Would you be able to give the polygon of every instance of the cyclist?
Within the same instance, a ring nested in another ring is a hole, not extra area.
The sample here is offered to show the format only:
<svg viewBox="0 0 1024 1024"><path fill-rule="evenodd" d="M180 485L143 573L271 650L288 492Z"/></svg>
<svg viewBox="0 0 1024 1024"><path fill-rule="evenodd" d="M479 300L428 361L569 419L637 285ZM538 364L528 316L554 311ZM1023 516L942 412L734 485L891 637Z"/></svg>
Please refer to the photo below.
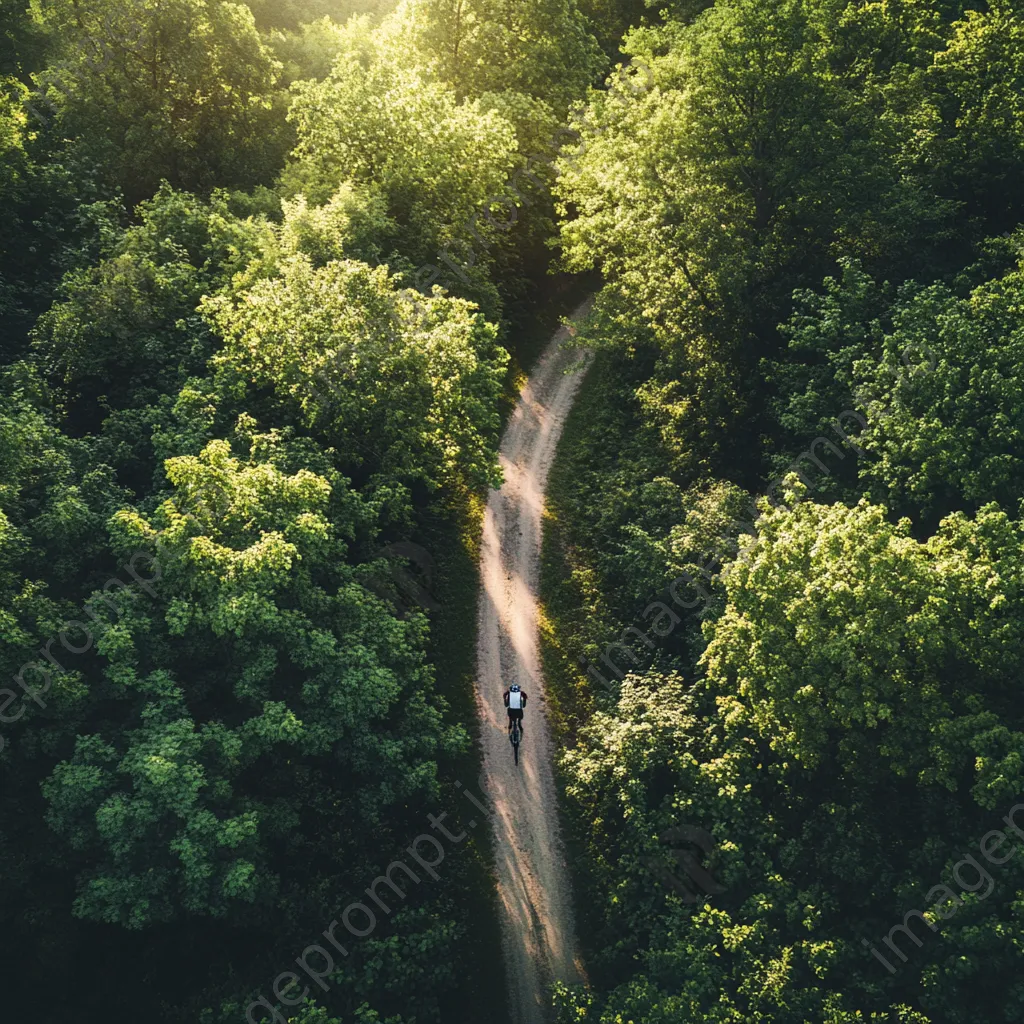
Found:
<svg viewBox="0 0 1024 1024"><path fill-rule="evenodd" d="M522 690L518 684L513 684L504 692L503 699L508 715L508 731L511 735L513 721L519 720L521 734L523 730L524 711L528 697L526 692Z"/></svg>

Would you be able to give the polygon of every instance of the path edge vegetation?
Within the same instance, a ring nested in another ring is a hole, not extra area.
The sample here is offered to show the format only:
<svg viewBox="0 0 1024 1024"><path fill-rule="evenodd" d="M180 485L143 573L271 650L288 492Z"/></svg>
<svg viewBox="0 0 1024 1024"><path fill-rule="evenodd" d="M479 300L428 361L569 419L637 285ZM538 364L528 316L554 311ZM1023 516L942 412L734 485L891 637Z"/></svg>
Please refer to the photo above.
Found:
<svg viewBox="0 0 1024 1024"><path fill-rule="evenodd" d="M464 489L448 496L447 517L439 516L433 529L425 526L419 542L429 551L437 552L435 595L440 606L432 622L429 656L444 681L443 691L455 720L465 723L474 741L470 749L454 766L454 778L471 779L474 786L483 766L475 691L478 615L481 592L479 555L481 535L488 491ZM474 856L468 889L474 908L468 915L476 928L465 944L477 966L465 976L464 1006L470 1020L507 1020L509 1013L504 959L502 955L491 831L475 835L468 845ZM543 281L540 297L510 329L506 341L510 357L502 403L503 430L532 370L562 318L573 311L592 283L589 277L560 275ZM449 786L449 798L454 802L457 791Z"/></svg>

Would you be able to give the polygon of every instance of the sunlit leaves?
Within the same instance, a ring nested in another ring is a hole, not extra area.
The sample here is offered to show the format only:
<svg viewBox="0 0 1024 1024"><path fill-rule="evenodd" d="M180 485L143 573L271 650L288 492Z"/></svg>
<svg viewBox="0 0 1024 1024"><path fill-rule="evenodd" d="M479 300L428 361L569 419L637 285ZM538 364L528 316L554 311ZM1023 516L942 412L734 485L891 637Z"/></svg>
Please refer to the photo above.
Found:
<svg viewBox="0 0 1024 1024"><path fill-rule="evenodd" d="M317 269L302 255L284 261L279 277L261 280L234 301L208 302L206 314L226 339L225 368L261 387L272 387L279 397L301 408L304 420L341 449L347 460L400 479L420 478L434 485L462 474L474 480L495 480L496 403L506 356L496 343L494 329L463 300L424 296L398 288L386 270L347 260L333 261Z"/></svg>
<svg viewBox="0 0 1024 1024"><path fill-rule="evenodd" d="M146 0L128 5L119 0L90 0L86 3L70 3L65 0L37 0L35 6L44 23L59 34L63 58L37 77L44 99L37 101L53 111L64 137L75 140L74 152L99 166L103 177L136 200L150 196L164 177L179 187L208 188L214 185L253 184L275 166L276 158L273 122L268 116L271 91L280 67L261 43L248 7L220 0Z"/></svg>

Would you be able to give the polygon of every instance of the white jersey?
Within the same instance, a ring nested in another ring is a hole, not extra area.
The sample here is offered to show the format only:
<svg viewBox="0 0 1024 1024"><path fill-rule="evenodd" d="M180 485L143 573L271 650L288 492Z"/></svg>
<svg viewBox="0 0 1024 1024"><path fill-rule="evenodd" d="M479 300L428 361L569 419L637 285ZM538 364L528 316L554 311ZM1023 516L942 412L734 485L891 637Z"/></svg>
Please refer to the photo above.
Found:
<svg viewBox="0 0 1024 1024"><path fill-rule="evenodd" d="M508 708L514 710L518 710L522 709L522 691L517 692L509 692L509 701Z"/></svg>

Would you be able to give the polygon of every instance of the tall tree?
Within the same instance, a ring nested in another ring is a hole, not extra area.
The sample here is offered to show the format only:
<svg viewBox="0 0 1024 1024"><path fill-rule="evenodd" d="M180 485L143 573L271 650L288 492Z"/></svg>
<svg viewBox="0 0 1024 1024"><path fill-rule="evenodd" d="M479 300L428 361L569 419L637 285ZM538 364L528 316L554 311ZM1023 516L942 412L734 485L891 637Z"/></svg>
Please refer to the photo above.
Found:
<svg viewBox="0 0 1024 1024"><path fill-rule="evenodd" d="M756 391L757 361L780 347L776 324L788 311L793 287L820 278L821 268L845 253L909 260L908 240L923 253L949 210L900 167L903 122L884 118L860 97L851 69L835 69L844 51L825 12L799 2L770 6L739 0L706 10L690 24L675 23L631 32L626 49L646 63L655 88L624 87L594 96L588 110L574 123L582 142L564 154L558 192L566 216L561 235L567 268L601 268L607 282L597 303L605 318L603 333L630 343L651 338L663 348L664 364L644 392L644 400L686 473L707 468L717 446L736 433L738 416Z"/></svg>
<svg viewBox="0 0 1024 1024"><path fill-rule="evenodd" d="M60 57L36 77L42 96L35 102L46 118L52 112L56 137L72 139L74 157L98 168L102 179L123 191L131 203L152 195L163 178L180 187L208 190L215 185L252 185L270 176L284 153L271 108L271 94L280 66L261 42L248 7L221 0L146 0L128 5L121 0L88 0L82 4L61 0L35 0L37 15L55 37Z"/></svg>
<svg viewBox="0 0 1024 1024"><path fill-rule="evenodd" d="M847 420L858 450L857 484L929 528L954 508L972 511L993 500L1015 511L1024 483L1021 447L1024 418L1018 374L1024 328L1019 315L1024 285L1021 266L977 286L965 296L940 282L926 287L909 280L890 295L854 264L846 266L842 280L828 279L823 293L799 293L798 309L785 328L799 361L782 374L785 423L802 444L815 434L836 435L826 426L844 409L855 408L861 424ZM1018 258L1019 240L997 239L992 247Z"/></svg>
<svg viewBox="0 0 1024 1024"><path fill-rule="evenodd" d="M977 844L1020 799L1023 722L1016 705L1021 646L1022 526L992 505L973 518L953 515L927 543L913 541L906 521L893 526L880 506L825 506L797 500L794 507L762 511L756 545L722 574L725 610L705 627L709 642L699 677L687 691L679 678L657 673L625 681L616 709L598 713L564 761L570 799L590 850L586 879L602 897L598 959L610 995L566 998L563 1019L630 1020L651 1024L694 1019L724 1023L749 1017L775 1024L821 1021L978 1022L1016 1014L1017 894L1024 877L1021 859L982 858ZM716 842L686 862L710 873L687 873L670 853L688 853L680 827L705 830ZM919 942L895 932L901 960L881 940L915 908L928 915L928 922L909 918ZM890 972L871 956L864 939L900 969ZM963 851L973 853L980 870L969 867ZM793 477L792 501L802 488Z"/></svg>
<svg viewBox="0 0 1024 1024"><path fill-rule="evenodd" d="M596 79L605 62L587 20L574 0L403 0L393 18L394 26L425 56L430 72L454 86L460 98L508 90L523 93L550 104L561 115L572 101L580 99Z"/></svg>
<svg viewBox="0 0 1024 1024"><path fill-rule="evenodd" d="M516 141L513 126L494 109L486 109L477 102L459 103L451 86L429 80L413 61L396 60L386 35L371 31L366 23L357 21L348 25L348 40L330 75L322 82L299 82L289 118L295 125L299 141L283 180L287 194L303 193L311 203L323 204L345 183L367 188L383 198L385 212L400 229L385 257L393 270L406 270L411 285L426 288L441 279L456 292L483 302L493 316L499 301L487 269L493 262L492 248L519 214L504 203L507 176L513 170Z"/></svg>
<svg viewBox="0 0 1024 1024"><path fill-rule="evenodd" d="M496 481L497 402L507 353L497 345L495 329L464 300L422 296L413 290L398 290L385 269L341 259L316 270L301 254L285 262L278 278L262 279L232 301L225 297L206 304L207 317L223 336L227 347L218 361L224 374L262 390L268 389L305 424L340 451L348 469L363 466L361 477L369 476L387 491L419 481L433 488L465 479L477 484Z"/></svg>

